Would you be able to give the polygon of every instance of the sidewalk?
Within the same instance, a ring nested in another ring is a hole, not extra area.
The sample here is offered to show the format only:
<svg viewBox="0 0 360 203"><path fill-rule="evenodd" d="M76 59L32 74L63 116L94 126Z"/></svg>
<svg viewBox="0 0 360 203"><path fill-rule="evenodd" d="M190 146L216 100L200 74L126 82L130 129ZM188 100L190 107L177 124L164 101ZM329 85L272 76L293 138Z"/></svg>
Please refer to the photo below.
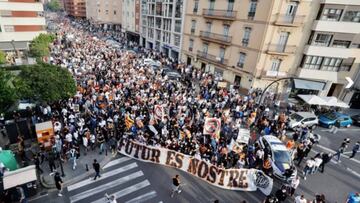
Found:
<svg viewBox="0 0 360 203"><path fill-rule="evenodd" d="M72 162L68 161L63 164L63 168L65 176L66 177L62 177L64 184L67 185L77 182L93 174L94 172L92 165L94 159L96 159L102 168L106 163L108 163L113 157L111 153L112 152L108 152L107 157L104 152L101 156L99 153L99 149L97 148L93 151L88 151L87 155L84 155L84 151L81 147L81 155L77 161L77 165L75 170L72 169ZM40 181L43 187L48 188L46 189L51 189L55 188L54 177L50 175L50 169L47 161L44 161L40 168L45 172L40 175ZM61 175L61 169L58 161L56 161L56 169ZM88 172L86 169L86 165L88 165Z"/></svg>

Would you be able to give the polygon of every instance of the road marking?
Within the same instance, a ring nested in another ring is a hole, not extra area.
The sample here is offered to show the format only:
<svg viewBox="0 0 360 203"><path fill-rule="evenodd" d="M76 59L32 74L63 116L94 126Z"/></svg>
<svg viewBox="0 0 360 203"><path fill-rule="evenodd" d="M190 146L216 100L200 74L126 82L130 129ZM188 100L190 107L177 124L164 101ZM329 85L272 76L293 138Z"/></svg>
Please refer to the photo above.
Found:
<svg viewBox="0 0 360 203"><path fill-rule="evenodd" d="M149 192L145 194L139 196L135 198L125 202L126 203L139 203L144 202L153 198L157 196L155 191L150 191L152 192Z"/></svg>
<svg viewBox="0 0 360 203"><path fill-rule="evenodd" d="M71 203L79 201L88 197L91 195L105 191L120 185L127 182L135 179L144 175L142 171L137 171L139 172L136 172L118 179L114 181L105 184L99 185L99 186L85 191L70 197L70 201Z"/></svg>
<svg viewBox="0 0 360 203"><path fill-rule="evenodd" d="M49 195L48 192L47 194L41 195L32 199L29 200L29 202L31 202L39 199L45 197Z"/></svg>
<svg viewBox="0 0 360 203"><path fill-rule="evenodd" d="M337 132L342 131L354 131L357 132L355 131L360 131L360 127L359 129L355 128L357 129L338 129ZM324 132L331 132L334 130L326 129L324 129L320 131Z"/></svg>
<svg viewBox="0 0 360 203"><path fill-rule="evenodd" d="M321 145L314 145L322 149L332 153L333 154L334 154L337 152L333 150L328 148ZM354 162L358 164L360 164L360 161L356 159L352 158L353 159L347 159ZM346 156L343 154L341 154L341 157L348 158L348 156Z"/></svg>
<svg viewBox="0 0 360 203"><path fill-rule="evenodd" d="M102 177L95 180L91 177L90 178L74 184L67 187L67 189L69 192L73 190L77 189L86 185L94 183L105 178L107 178L118 174L132 169L137 167L137 165L136 163L132 163L130 164L105 173L100 175Z"/></svg>
<svg viewBox="0 0 360 203"><path fill-rule="evenodd" d="M124 196L141 189L146 187L150 185L150 182L147 180L145 180L141 182L126 188L113 194L109 195L110 196L115 195L115 196L117 199ZM93 202L91 203L103 203L104 201L104 197Z"/></svg>
<svg viewBox="0 0 360 203"><path fill-rule="evenodd" d="M346 168L346 170L347 170L359 178L360 178L360 174L353 170L349 168Z"/></svg>
<svg viewBox="0 0 360 203"><path fill-rule="evenodd" d="M116 159L106 164L103 168L104 169L105 169L118 164L132 159L128 158L129 157L121 157L123 158Z"/></svg>

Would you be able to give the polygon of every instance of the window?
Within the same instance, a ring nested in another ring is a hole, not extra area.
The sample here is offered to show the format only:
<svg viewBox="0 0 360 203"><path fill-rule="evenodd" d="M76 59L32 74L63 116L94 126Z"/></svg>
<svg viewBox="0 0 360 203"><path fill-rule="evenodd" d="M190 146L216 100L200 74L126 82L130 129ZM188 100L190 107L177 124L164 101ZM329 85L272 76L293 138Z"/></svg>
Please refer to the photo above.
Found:
<svg viewBox="0 0 360 203"><path fill-rule="evenodd" d="M347 11L344 16L343 19L343 21L352 22L360 22L360 11Z"/></svg>
<svg viewBox="0 0 360 203"><path fill-rule="evenodd" d="M109 11L107 9L105 12L107 16L109 12Z"/></svg>
<svg viewBox="0 0 360 203"><path fill-rule="evenodd" d="M334 40L332 46L332 47L345 48L349 48L349 47L351 43L351 41L339 40Z"/></svg>
<svg viewBox="0 0 360 203"><path fill-rule="evenodd" d="M197 13L198 12L199 0L195 0L194 3L193 13Z"/></svg>
<svg viewBox="0 0 360 203"><path fill-rule="evenodd" d="M210 0L209 4L210 2L209 6L209 10L213 10L215 6L215 0Z"/></svg>
<svg viewBox="0 0 360 203"><path fill-rule="evenodd" d="M175 32L181 33L181 20L175 20Z"/></svg>
<svg viewBox="0 0 360 203"><path fill-rule="evenodd" d="M208 50L208 44L206 43L203 44L203 49L202 49L205 54L207 54Z"/></svg>
<svg viewBox="0 0 360 203"><path fill-rule="evenodd" d="M251 32L252 29L249 27L245 27L245 29L242 41L242 45L245 47L247 47L247 45L248 45Z"/></svg>
<svg viewBox="0 0 360 203"><path fill-rule="evenodd" d="M193 47L194 41L193 39L189 39L189 51L193 51Z"/></svg>
<svg viewBox="0 0 360 203"><path fill-rule="evenodd" d="M174 34L174 45L178 47L180 46L180 35Z"/></svg>
<svg viewBox="0 0 360 203"><path fill-rule="evenodd" d="M303 67L303 68L308 69L312 69L319 70L323 59L323 57L317 56L306 56L305 61Z"/></svg>
<svg viewBox="0 0 360 203"><path fill-rule="evenodd" d="M196 20L192 20L191 23L191 34L194 34L195 32Z"/></svg>
<svg viewBox="0 0 360 203"><path fill-rule="evenodd" d="M113 13L115 16L117 14L116 10L114 10Z"/></svg>
<svg viewBox="0 0 360 203"><path fill-rule="evenodd" d="M332 35L328 34L317 34L317 35L313 43L314 45L323 46L329 46L330 42L332 38Z"/></svg>
<svg viewBox="0 0 360 203"><path fill-rule="evenodd" d="M207 32L211 32L211 26L212 26L211 22L207 22L206 25L206 30Z"/></svg>
<svg viewBox="0 0 360 203"><path fill-rule="evenodd" d="M341 67L342 59L338 58L332 58L326 57L325 59L324 57L323 65L321 70L328 71L337 71L335 72L339 71L340 65Z"/></svg>
<svg viewBox="0 0 360 203"><path fill-rule="evenodd" d="M225 56L225 49L221 47L220 46L219 53L219 57L221 61L223 61Z"/></svg>
<svg viewBox="0 0 360 203"><path fill-rule="evenodd" d="M228 0L228 6L227 11L233 11L234 4L234 0Z"/></svg>
<svg viewBox="0 0 360 203"><path fill-rule="evenodd" d="M321 20L334 21L339 21L343 10L341 9L336 9L326 8L325 10L324 8L323 14L321 18Z"/></svg>
<svg viewBox="0 0 360 203"><path fill-rule="evenodd" d="M281 60L279 59L274 59L272 60L271 71L279 71L280 66L281 62Z"/></svg>
<svg viewBox="0 0 360 203"><path fill-rule="evenodd" d="M0 12L0 16L3 17L12 17L12 11L8 10L1 10Z"/></svg>
<svg viewBox="0 0 360 203"><path fill-rule="evenodd" d="M12 25L4 25L4 31L7 32L14 32L14 26Z"/></svg>
<svg viewBox="0 0 360 203"><path fill-rule="evenodd" d="M243 68L245 63L246 55L246 53L240 52L239 56L239 60L237 64L238 67Z"/></svg>
<svg viewBox="0 0 360 203"><path fill-rule="evenodd" d="M250 3L248 15L248 18L252 20L252 18L253 20L256 12L257 2L257 1L252 0Z"/></svg>
<svg viewBox="0 0 360 203"><path fill-rule="evenodd" d="M226 36L230 35L229 34L229 27L231 26L228 25L224 25L223 30L223 34Z"/></svg>

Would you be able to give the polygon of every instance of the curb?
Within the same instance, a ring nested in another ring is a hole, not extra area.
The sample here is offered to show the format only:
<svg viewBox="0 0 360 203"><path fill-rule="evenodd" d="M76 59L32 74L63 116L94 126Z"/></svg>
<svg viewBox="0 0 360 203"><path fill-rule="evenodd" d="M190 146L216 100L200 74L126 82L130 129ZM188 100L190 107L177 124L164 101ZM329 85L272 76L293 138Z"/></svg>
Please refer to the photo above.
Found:
<svg viewBox="0 0 360 203"><path fill-rule="evenodd" d="M87 171L81 175L77 176L66 181L65 180L63 184L67 186L77 182L95 173L89 169L89 171ZM40 183L44 188L49 189L54 189L56 188L55 184L48 184L45 180L43 175L40 175ZM112 156L108 156L104 158L100 163L101 166L104 166L114 158Z"/></svg>

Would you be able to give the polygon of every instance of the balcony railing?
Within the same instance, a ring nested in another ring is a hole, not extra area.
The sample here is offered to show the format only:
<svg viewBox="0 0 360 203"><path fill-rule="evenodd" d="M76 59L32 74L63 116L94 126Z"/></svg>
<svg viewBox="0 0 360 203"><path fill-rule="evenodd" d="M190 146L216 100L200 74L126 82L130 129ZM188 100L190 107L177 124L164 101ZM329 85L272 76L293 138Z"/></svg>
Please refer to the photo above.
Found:
<svg viewBox="0 0 360 203"><path fill-rule="evenodd" d="M287 73L286 72L282 72L278 71L267 70L266 72L265 70L263 75L267 77L277 77L275 78L282 77L286 77L287 75Z"/></svg>
<svg viewBox="0 0 360 203"><path fill-rule="evenodd" d="M296 46L292 45L288 45L274 44L269 44L268 46L267 53L272 54L283 55L287 55L295 53L296 49Z"/></svg>
<svg viewBox="0 0 360 203"><path fill-rule="evenodd" d="M221 10L207 9L203 9L203 13L204 17L211 18L221 19L226 20L235 20L236 16L236 11Z"/></svg>
<svg viewBox="0 0 360 203"><path fill-rule="evenodd" d="M276 25L291 26L299 26L304 23L305 16L303 15L297 15L293 16L289 15L278 14L275 23Z"/></svg>
<svg viewBox="0 0 360 203"><path fill-rule="evenodd" d="M221 65L226 65L228 62L228 60L214 55L209 54L205 52L198 50L197 55L197 57L203 60L207 61Z"/></svg>
<svg viewBox="0 0 360 203"><path fill-rule="evenodd" d="M205 40L219 43L228 45L231 44L232 37L227 35L224 35L213 33L206 31L200 31L200 37Z"/></svg>

